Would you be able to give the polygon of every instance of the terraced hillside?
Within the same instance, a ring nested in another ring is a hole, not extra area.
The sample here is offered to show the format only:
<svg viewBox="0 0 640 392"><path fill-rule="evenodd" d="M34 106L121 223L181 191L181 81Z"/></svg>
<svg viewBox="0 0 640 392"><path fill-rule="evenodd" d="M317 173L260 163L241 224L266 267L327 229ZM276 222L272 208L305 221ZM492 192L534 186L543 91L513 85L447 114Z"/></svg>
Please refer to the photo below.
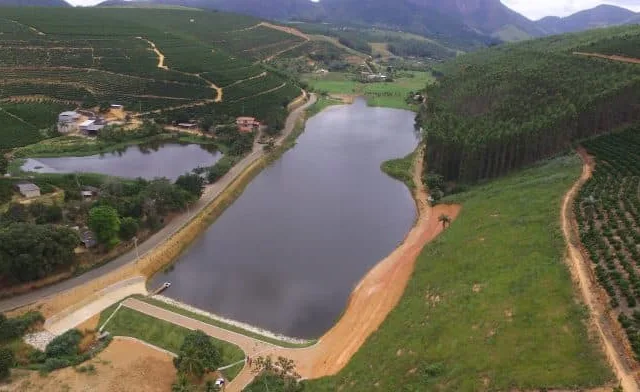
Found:
<svg viewBox="0 0 640 392"><path fill-rule="evenodd" d="M600 137L584 143L585 148L595 157L596 165L592 178L583 186L574 202L574 209L580 231L580 236L586 252L593 263L595 274L601 286L608 293L610 305L627 334L636 357L640 357L640 271L639 267L640 259L640 125L619 133Z"/></svg>
<svg viewBox="0 0 640 392"><path fill-rule="evenodd" d="M429 169L443 175L446 180L458 180L468 182L501 176L510 171L563 152L576 140L608 132L617 127L640 120L640 65L607 59L577 55L576 52L597 52L634 57L640 44L640 26L630 26L555 37L505 46L463 56L442 66L440 83L427 89L428 104L419 118L428 139L427 164Z"/></svg>
<svg viewBox="0 0 640 392"><path fill-rule="evenodd" d="M295 82L263 68L258 62L283 50L294 48L305 41L301 37L263 25L256 18L224 13L182 9L145 9L123 8L49 9L45 12L31 8L3 8L0 17L0 98L3 102L30 102L36 100L74 106L93 107L110 103L122 104L128 109L156 117L168 114L166 120L171 121L192 114L220 117L241 114L261 116L267 113L276 113L282 118L285 105L301 93ZM27 124L32 119L22 118Z"/></svg>

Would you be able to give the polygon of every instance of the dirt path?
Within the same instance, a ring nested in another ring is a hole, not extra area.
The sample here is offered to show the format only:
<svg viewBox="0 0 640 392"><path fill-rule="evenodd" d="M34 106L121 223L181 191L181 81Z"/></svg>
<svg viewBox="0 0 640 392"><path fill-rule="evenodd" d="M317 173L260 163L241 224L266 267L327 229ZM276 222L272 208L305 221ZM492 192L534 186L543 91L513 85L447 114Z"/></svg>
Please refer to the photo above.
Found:
<svg viewBox="0 0 640 392"><path fill-rule="evenodd" d="M209 87L216 92L216 98L212 100L207 100L198 104L202 105L210 102L222 102L223 96L223 90L218 86L210 81L203 78L200 74L196 74L173 70L176 72L182 73L182 74L194 76L206 82ZM148 43L153 51L158 57L158 63L157 68L169 71L169 67L165 65L165 56L157 47L155 43L149 40L142 37L135 37ZM190 107L189 105L184 107Z"/></svg>
<svg viewBox="0 0 640 392"><path fill-rule="evenodd" d="M294 28L290 27L281 26L266 22L262 22L251 28L256 28L261 26L284 32L301 38L307 41L310 41L310 37L299 30Z"/></svg>
<svg viewBox="0 0 640 392"><path fill-rule="evenodd" d="M274 88L257 93L250 96L240 98L231 102L240 102L250 98L254 98L263 95L276 91L286 86L288 84L285 82L280 85Z"/></svg>
<svg viewBox="0 0 640 392"><path fill-rule="evenodd" d="M163 69L165 70L169 70L169 68L164 64L165 62L165 57L163 53L158 49L154 42L151 41L142 37L135 37L138 39L142 40L146 42L150 45L151 48L158 57L158 63L157 68Z"/></svg>
<svg viewBox="0 0 640 392"><path fill-rule="evenodd" d="M596 53L578 52L573 52L574 55L599 58L606 59L615 61L629 63L640 64L640 59L616 55L608 55Z"/></svg>
<svg viewBox="0 0 640 392"><path fill-rule="evenodd" d="M567 193L563 199L561 215L561 224L564 237L567 244L567 260L574 280L579 287L583 301L589 308L593 325L601 342L606 355L625 392L635 392L640 391L639 385L633 371L627 366L626 355L618 349L618 343L612 335L612 320L608 317L606 308L603 304L606 298L600 298L599 289L593 272L588 261L581 252L579 236L573 215L573 201L584 183L591 177L595 164L593 160L584 149L579 149L578 152L584 162L582 174L578 180Z"/></svg>

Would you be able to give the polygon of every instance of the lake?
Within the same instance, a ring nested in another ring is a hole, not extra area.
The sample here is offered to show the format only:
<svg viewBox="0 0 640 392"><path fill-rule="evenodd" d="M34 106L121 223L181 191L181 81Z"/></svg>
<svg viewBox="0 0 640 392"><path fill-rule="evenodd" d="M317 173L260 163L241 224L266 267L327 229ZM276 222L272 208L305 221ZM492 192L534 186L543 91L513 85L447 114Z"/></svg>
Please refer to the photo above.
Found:
<svg viewBox="0 0 640 392"><path fill-rule="evenodd" d="M211 146L204 146L193 144L171 144L162 144L130 146L116 152L83 157L29 158L22 167L23 171L43 173L68 173L77 172L98 173L122 177L152 179L158 177L165 177L173 181L179 176L200 166L212 166L222 157L221 153L211 150Z"/></svg>
<svg viewBox="0 0 640 392"><path fill-rule="evenodd" d="M412 226L416 212L411 194L404 184L385 175L379 168L384 160L406 156L419 144L414 129L414 113L402 110L367 107L364 100L358 99L353 105L332 107L309 119L297 145L255 178L235 203L207 229L177 261L172 271L157 274L148 284L153 288L167 280L173 284L164 295L219 315L293 337L315 339L328 330L342 313L352 290L362 277L401 242Z"/></svg>

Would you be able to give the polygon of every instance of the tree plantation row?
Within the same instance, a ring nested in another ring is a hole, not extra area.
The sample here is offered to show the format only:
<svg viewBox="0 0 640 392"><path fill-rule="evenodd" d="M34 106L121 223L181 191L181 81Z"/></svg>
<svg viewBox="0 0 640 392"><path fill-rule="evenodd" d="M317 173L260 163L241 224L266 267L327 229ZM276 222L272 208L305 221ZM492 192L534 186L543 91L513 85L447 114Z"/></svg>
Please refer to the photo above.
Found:
<svg viewBox="0 0 640 392"><path fill-rule="evenodd" d="M549 50L549 46L538 42L508 45L464 56L443 66L439 83L427 89L428 100L418 117L427 140L426 164L430 171L443 175L445 179L472 182L480 179L498 177L512 170L565 151L573 141L599 134L640 119L640 69L637 65L573 55L573 50L584 44L580 35L554 37L556 46L563 49ZM637 39L640 26L630 26L626 30L614 29L609 37L600 31L599 39L623 43L632 32Z"/></svg>

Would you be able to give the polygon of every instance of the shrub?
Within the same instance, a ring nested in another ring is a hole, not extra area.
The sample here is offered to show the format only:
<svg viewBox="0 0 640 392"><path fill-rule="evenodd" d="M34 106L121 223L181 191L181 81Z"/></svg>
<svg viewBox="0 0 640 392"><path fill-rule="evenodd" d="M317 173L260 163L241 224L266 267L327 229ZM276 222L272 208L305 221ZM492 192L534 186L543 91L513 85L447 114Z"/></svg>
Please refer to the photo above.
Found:
<svg viewBox="0 0 640 392"><path fill-rule="evenodd" d="M14 356L11 350L7 348L0 348L0 380L4 379L8 377L10 373L10 369L14 362Z"/></svg>
<svg viewBox="0 0 640 392"><path fill-rule="evenodd" d="M45 350L46 355L49 359L45 362L45 366L47 366L47 362L52 358L72 357L78 354L78 346L82 338L82 333L76 329L72 329L53 339L47 346Z"/></svg>
<svg viewBox="0 0 640 392"><path fill-rule="evenodd" d="M16 338L22 336L33 324L44 322L44 317L38 312L32 311L18 317L9 319L1 313L0 316L0 342Z"/></svg>

